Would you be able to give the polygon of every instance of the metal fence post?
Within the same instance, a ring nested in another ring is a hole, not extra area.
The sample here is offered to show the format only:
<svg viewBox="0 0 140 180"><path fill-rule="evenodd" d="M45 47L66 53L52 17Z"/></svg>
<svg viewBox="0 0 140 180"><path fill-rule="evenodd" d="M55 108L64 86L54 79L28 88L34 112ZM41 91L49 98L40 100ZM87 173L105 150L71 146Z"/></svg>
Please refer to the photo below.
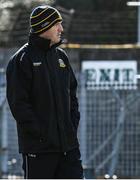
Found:
<svg viewBox="0 0 140 180"><path fill-rule="evenodd" d="M1 126L2 122L1 124L2 118L2 107L0 105L0 179L2 176L2 142L1 144L2 140L1 141L2 134L2 130Z"/></svg>

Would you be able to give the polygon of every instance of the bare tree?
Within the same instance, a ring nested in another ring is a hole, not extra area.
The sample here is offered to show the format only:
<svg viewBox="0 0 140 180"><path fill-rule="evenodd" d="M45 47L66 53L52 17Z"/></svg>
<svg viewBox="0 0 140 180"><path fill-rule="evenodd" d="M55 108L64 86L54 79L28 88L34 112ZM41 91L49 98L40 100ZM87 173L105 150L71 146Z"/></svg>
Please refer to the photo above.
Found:
<svg viewBox="0 0 140 180"><path fill-rule="evenodd" d="M110 1L104 0L76 0L77 1L73 0L68 1L64 0L56 0L56 2L58 5L62 5L63 7L70 8L79 9L79 10L83 9L87 10L102 11L107 10L112 11L117 10L115 11L123 10L127 8L126 3L129 0L108 0Z"/></svg>
<svg viewBox="0 0 140 180"><path fill-rule="evenodd" d="M0 8L2 8L14 6L22 3L23 4L27 5L31 3L39 3L40 2L41 3L52 4L56 1L54 0L0 0Z"/></svg>

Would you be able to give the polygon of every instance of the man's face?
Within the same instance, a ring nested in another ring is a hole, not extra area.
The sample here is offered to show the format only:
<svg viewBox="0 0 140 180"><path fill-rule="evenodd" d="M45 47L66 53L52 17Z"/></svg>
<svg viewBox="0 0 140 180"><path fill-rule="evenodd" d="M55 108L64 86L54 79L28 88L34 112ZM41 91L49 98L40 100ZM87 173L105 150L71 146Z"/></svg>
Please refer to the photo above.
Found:
<svg viewBox="0 0 140 180"><path fill-rule="evenodd" d="M48 30L45 32L41 34L40 33L40 37L42 37L46 39L50 39L51 40L51 44L49 45L51 45L55 44L59 42L61 38L61 34L63 31L63 27L61 23L62 22L58 22Z"/></svg>

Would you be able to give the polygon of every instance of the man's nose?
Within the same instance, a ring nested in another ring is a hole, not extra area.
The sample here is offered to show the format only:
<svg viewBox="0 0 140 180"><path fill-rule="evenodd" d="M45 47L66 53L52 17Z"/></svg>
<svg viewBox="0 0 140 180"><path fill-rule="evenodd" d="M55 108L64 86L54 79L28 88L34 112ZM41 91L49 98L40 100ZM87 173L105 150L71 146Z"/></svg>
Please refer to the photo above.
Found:
<svg viewBox="0 0 140 180"><path fill-rule="evenodd" d="M59 29L60 32L64 32L62 31L64 30L62 24L60 24Z"/></svg>

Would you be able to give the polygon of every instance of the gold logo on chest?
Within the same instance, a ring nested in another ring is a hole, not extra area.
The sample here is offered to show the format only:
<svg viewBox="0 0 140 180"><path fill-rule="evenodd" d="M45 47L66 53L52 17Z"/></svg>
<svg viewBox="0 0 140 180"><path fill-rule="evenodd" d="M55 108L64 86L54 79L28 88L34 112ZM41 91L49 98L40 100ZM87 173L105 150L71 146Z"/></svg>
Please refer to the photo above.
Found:
<svg viewBox="0 0 140 180"><path fill-rule="evenodd" d="M60 67L65 68L66 66L66 65L62 59L58 59L59 65Z"/></svg>

